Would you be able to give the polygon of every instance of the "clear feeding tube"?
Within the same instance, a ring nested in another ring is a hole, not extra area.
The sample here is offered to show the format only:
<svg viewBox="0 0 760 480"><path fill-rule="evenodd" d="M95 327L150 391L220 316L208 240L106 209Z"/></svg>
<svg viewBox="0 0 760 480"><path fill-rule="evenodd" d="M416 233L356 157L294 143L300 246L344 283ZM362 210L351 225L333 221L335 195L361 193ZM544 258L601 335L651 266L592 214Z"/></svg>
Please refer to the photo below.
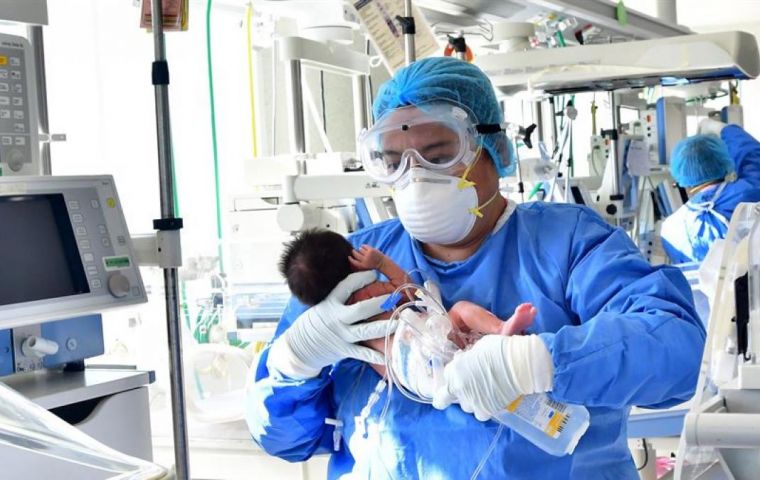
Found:
<svg viewBox="0 0 760 480"><path fill-rule="evenodd" d="M383 419L389 407L391 389L394 384L404 396L416 402L431 404L435 391L444 385L444 368L458 353L477 341L481 336L477 332L465 333L455 328L437 296L428 289L409 282L398 288L391 297L390 302L395 306L405 293L407 301L394 309L385 338L385 363L388 380L388 400L382 414ZM578 442L589 426L590 417L586 408L580 405L565 404L554 400L545 392L531 395L522 395L494 415L493 420L507 426L551 455L562 456L573 452ZM394 335L391 327L397 325Z"/></svg>
<svg viewBox="0 0 760 480"><path fill-rule="evenodd" d="M431 404L434 390L437 384L442 381L443 368L460 348L451 341L452 327L445 310L436 296L424 287L410 282L399 287L390 298L397 301L404 292L409 300L398 307L393 312L385 338L385 364L389 382L389 390L394 384L405 397L417 402ZM391 329L393 324L398 324L394 334Z"/></svg>

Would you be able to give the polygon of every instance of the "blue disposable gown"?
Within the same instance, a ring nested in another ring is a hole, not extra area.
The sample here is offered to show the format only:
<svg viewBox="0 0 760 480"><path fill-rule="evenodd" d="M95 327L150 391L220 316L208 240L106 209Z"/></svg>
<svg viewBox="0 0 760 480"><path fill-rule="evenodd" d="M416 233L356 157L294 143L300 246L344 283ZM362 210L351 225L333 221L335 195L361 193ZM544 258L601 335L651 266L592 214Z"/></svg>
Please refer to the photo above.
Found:
<svg viewBox="0 0 760 480"><path fill-rule="evenodd" d="M463 261L448 263L429 259L396 219L360 231L351 238L354 245L369 244L386 253L405 270L422 269L439 282L446 308L460 300L474 301L506 320L521 302L533 302L539 313L529 332L539 334L551 352L555 370L553 397L561 401L588 405L592 423L572 456L552 457L509 429L504 431L479 478L489 479L638 478L625 438L630 405L666 407L689 399L694 392L706 333L695 312L690 288L680 271L672 267L651 267L623 231L611 227L593 212L581 206L535 203L518 206L504 226L489 236L475 254ZM325 418L337 418L344 424L339 449L330 459L328 478L377 478L468 479L498 432L496 422L481 422L455 405L443 411L408 400L394 389L388 413L380 425L386 392L363 419L360 415L380 377L365 363L348 359L322 371L317 378L299 381L268 374L265 350L247 401L247 420L254 439L266 452L290 461L304 461L317 452L332 452L334 428L325 424ZM277 331L281 334L305 308L291 300Z"/></svg>
<svg viewBox="0 0 760 480"><path fill-rule="evenodd" d="M737 125L728 125L721 131L721 137L728 147L737 175L737 181L727 183L720 194L714 202L713 213L698 206L712 200L720 186L715 185L696 194L685 204L664 221L661 230L661 236L664 249L674 264L699 261L704 259L710 247L715 240L725 238L728 228L724 221L729 220L738 204L744 202L760 202L760 143Z"/></svg>

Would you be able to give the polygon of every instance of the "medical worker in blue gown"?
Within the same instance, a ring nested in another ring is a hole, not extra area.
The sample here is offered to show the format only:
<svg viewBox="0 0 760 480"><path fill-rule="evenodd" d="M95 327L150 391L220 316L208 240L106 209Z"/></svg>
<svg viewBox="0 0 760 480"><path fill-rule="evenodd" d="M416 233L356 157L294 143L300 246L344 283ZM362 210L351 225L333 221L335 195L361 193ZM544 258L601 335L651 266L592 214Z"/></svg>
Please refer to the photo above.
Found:
<svg viewBox="0 0 760 480"><path fill-rule="evenodd" d="M559 401L587 405L592 423L572 456L552 457L508 429L500 436L479 477L485 479L638 479L627 445L626 423L630 406L668 407L692 397L706 334L695 313L689 285L677 268L650 266L623 231L609 226L595 212L582 206L539 203L516 205L499 195L498 178L513 170L508 145L499 125L504 120L489 80L477 67L454 58L428 58L401 69L381 89L374 104L375 125L359 138L359 151L368 174L393 186L393 196L400 220L389 220L351 235L353 245L369 244L383 251L407 271L418 269L439 283L446 309L461 299L475 302L506 320L521 302L533 302L539 315L526 336L487 336L445 368L446 384L433 406L412 402L394 389L387 414L380 419L388 394L381 390L378 401L370 401L381 378L367 362L382 363L382 355L358 342L383 336L387 326L384 321L361 322L379 312L383 297L344 307L350 292L376 279L374 272L355 273L343 281L326 300L308 310L293 299L278 326L277 337L262 356L247 398L247 421L254 440L268 453L290 461L303 461L318 453L331 453L328 478L469 479L497 434L498 424L486 419L521 395L548 390Z"/></svg>
<svg viewBox="0 0 760 480"><path fill-rule="evenodd" d="M760 143L737 125L728 125L707 118L700 123L700 135L687 138L676 144L671 156L671 174L679 185L688 189L689 201L666 219L660 229L663 247L673 263L702 262L714 240L725 238L731 216L740 202L760 202Z"/></svg>

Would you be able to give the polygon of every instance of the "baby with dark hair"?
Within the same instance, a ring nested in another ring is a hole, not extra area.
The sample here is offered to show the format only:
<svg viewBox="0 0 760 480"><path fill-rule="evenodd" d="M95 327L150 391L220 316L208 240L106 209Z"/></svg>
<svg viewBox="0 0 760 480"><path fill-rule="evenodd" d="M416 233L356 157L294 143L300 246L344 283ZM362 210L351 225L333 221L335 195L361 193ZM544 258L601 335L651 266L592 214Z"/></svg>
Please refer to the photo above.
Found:
<svg viewBox="0 0 760 480"><path fill-rule="evenodd" d="M405 271L380 251L367 245L362 245L357 251L342 235L328 230L313 229L299 233L293 241L287 244L279 265L280 271L285 278L292 294L304 304L309 306L316 305L326 298L337 285L351 273L368 270L378 270L388 278L388 282L375 282L355 292L348 300L349 304L384 294L391 293L400 286L410 281ZM521 333L533 322L537 310L527 303L519 305L510 319L503 321L478 305L465 301L459 301L448 312L454 328L464 333L497 334L512 335Z"/></svg>
<svg viewBox="0 0 760 480"><path fill-rule="evenodd" d="M391 292L408 281L407 273L377 249L364 245L358 251L340 234L327 230L312 229L299 233L294 240L287 245L279 263L279 270L286 279L292 294L305 305L312 306L323 301L337 285L351 273L368 270L378 270L388 278L390 286L376 282L355 292L347 303L352 303Z"/></svg>

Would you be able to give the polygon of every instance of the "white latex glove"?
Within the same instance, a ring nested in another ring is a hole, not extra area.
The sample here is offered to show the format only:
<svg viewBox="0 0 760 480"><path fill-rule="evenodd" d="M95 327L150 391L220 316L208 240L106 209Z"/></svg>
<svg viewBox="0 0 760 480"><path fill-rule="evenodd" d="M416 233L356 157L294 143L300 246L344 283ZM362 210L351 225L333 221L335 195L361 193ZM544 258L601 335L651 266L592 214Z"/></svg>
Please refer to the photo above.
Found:
<svg viewBox="0 0 760 480"><path fill-rule="evenodd" d="M434 395L433 406L438 409L444 409L453 403L459 403L464 412L473 413L478 420L483 421L489 420L496 413L503 410L520 396L549 391L553 385L553 365L551 356L542 341L537 335L517 336L487 335L481 339L469 350L459 353L444 369L444 384L438 388Z"/></svg>
<svg viewBox="0 0 760 480"><path fill-rule="evenodd" d="M706 118L699 122L698 134L713 134L718 136L722 133L723 128L727 126L725 123L709 118Z"/></svg>
<svg viewBox="0 0 760 480"><path fill-rule="evenodd" d="M384 337L389 327L389 320L359 323L382 312L381 305L390 295L380 296L351 305L344 305L353 292L375 281L378 277L374 271L353 273L336 286L326 299L304 312L283 335L276 340L270 349L267 366L291 378L302 379L315 377L325 367L345 358L352 358L375 364L384 364L384 355L367 347L355 344L357 342ZM391 331L395 331L395 325L391 325Z"/></svg>

